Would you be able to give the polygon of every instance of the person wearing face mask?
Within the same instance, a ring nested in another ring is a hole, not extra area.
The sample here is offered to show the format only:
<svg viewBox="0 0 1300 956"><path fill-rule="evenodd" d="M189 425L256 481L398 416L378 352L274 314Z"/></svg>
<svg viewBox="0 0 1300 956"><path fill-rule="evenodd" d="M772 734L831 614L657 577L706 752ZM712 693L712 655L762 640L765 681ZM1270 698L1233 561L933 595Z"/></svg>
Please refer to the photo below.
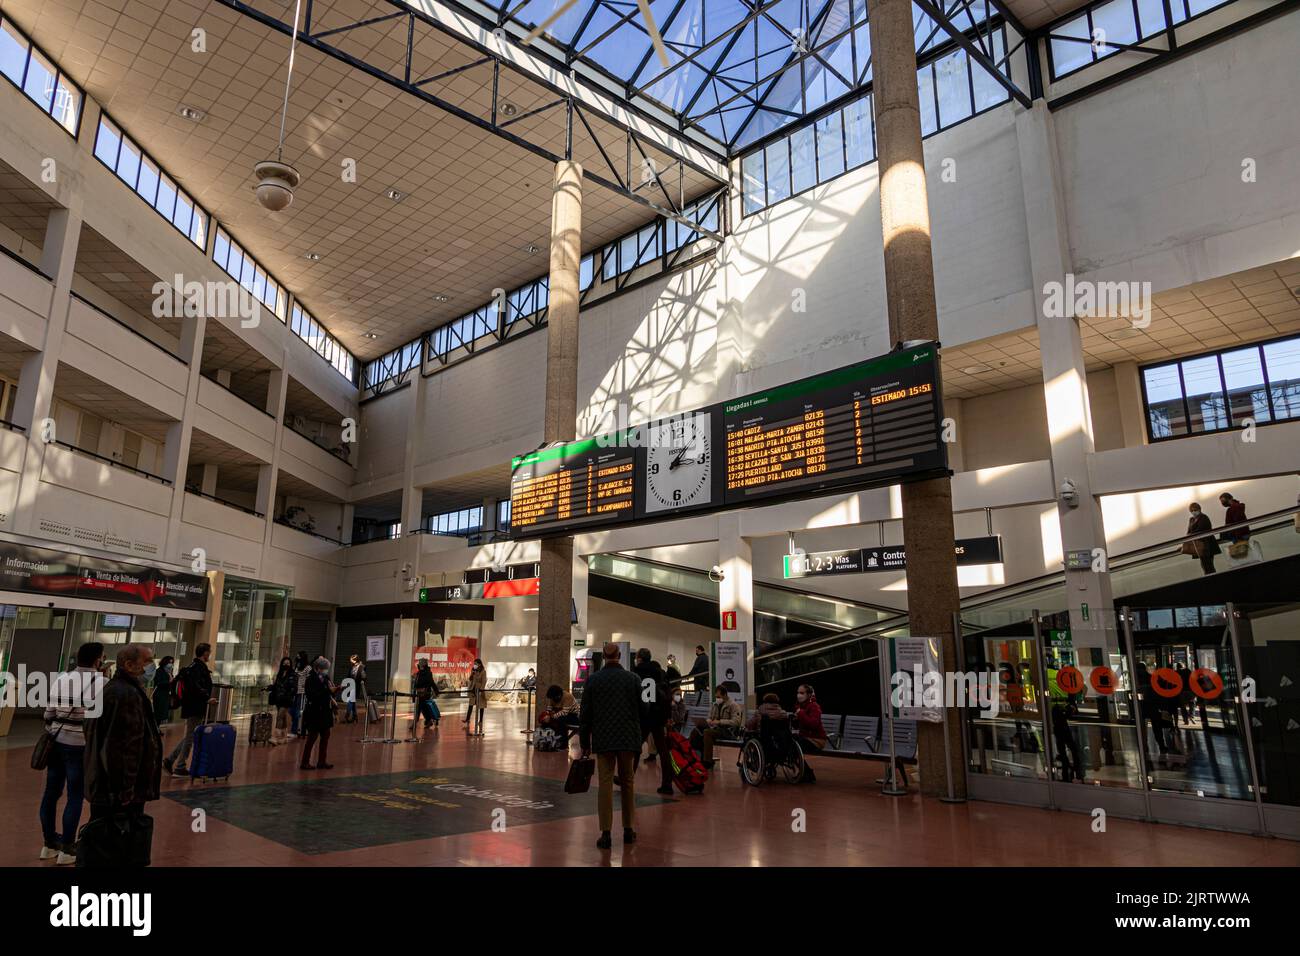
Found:
<svg viewBox="0 0 1300 956"><path fill-rule="evenodd" d="M290 657L282 657L274 682L268 687L269 701L276 709L275 721L271 743L276 746L288 742L291 722L291 715L297 696L298 677Z"/></svg>
<svg viewBox="0 0 1300 956"><path fill-rule="evenodd" d="M307 737L300 764L300 770L312 769L311 754L318 738L320 745L315 769L331 770L334 765L327 763L327 752L331 729L334 723L334 687L329 679L330 662L321 656L316 661L305 682L305 703L302 715L302 725Z"/></svg>
<svg viewBox="0 0 1300 956"><path fill-rule="evenodd" d="M1199 504L1194 502L1189 505L1190 514L1187 535L1203 534L1206 536L1190 541L1185 541L1181 548L1181 552L1198 558L1204 574L1209 575L1216 572L1214 557L1222 551L1213 536L1208 534L1212 529L1212 523L1209 517L1203 513Z"/></svg>
<svg viewBox="0 0 1300 956"><path fill-rule="evenodd" d="M714 700L707 718L703 726L698 727L692 732L690 741L693 749L699 750L705 768L712 768L715 764L712 756L714 742L718 739L725 739L735 736L743 720L743 709L733 701L724 686L720 685L714 689Z"/></svg>
<svg viewBox="0 0 1300 956"><path fill-rule="evenodd" d="M817 702L815 692L810 684L802 684L797 688L794 718L796 735L805 756L824 750L828 742L828 738L822 722L822 710ZM810 764L805 759L803 781L811 783L816 782L815 775Z"/></svg>
<svg viewBox="0 0 1300 956"><path fill-rule="evenodd" d="M486 702L486 672L481 659L475 659L470 674L467 686L467 698L468 704L466 714L463 722L468 732L475 736L483 736L483 720ZM477 707L477 719L471 730L471 719L475 711Z"/></svg>

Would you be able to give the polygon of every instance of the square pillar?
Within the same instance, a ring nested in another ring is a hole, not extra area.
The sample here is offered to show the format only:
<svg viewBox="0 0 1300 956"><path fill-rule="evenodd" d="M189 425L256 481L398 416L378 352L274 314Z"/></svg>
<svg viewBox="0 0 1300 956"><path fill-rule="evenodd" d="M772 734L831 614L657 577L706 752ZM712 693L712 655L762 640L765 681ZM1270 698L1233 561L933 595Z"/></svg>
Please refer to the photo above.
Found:
<svg viewBox="0 0 1300 956"><path fill-rule="evenodd" d="M723 578L719 585L719 641L742 642L746 644L747 695L746 708L756 707L755 691L754 644L754 598L751 541L741 536L741 515L733 513L724 513L718 517L718 556ZM725 627L731 612L735 614L735 629Z"/></svg>

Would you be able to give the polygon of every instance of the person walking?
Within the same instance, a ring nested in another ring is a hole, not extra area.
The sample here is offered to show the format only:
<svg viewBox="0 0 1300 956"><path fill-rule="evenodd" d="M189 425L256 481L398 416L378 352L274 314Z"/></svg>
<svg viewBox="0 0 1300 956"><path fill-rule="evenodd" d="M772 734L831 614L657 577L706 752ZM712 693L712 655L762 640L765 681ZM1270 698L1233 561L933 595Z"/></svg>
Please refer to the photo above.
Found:
<svg viewBox="0 0 1300 956"><path fill-rule="evenodd" d="M77 831L84 803L84 782L85 726L87 709L95 713L105 680L99 670L103 661L104 645L97 642L88 642L78 649L75 669L59 676L52 689L51 706L44 710L45 729L53 738L46 766L46 781L39 812L43 838L40 860L56 859L56 865L75 864ZM56 826L58 802L66 790L67 798L62 816L62 832Z"/></svg>
<svg viewBox="0 0 1300 956"><path fill-rule="evenodd" d="M352 654L349 660L349 676L353 682L353 693L352 698L347 705L347 722L354 724L357 720L357 710L358 702L365 708L368 699L365 667L358 654Z"/></svg>
<svg viewBox="0 0 1300 956"><path fill-rule="evenodd" d="M1237 499L1230 493L1224 492L1219 497L1219 501L1225 509L1225 525L1239 524L1247 520L1246 506L1243 502ZM1249 526L1243 526L1232 531L1224 532L1223 538L1232 543L1248 541L1251 535Z"/></svg>
<svg viewBox="0 0 1300 956"><path fill-rule="evenodd" d="M646 709L647 719L642 739L649 739L654 749L646 761L654 760L656 752L659 756L661 783L657 792L662 795L672 795L672 763L666 735L666 729L671 716L671 695L666 676L660 664L653 660L649 649L643 647L637 651L633 671L641 682L643 700L649 695L649 702Z"/></svg>
<svg viewBox="0 0 1300 956"><path fill-rule="evenodd" d="M312 669L307 652L299 651L295 659L294 666L297 682L294 700L290 710L291 722L290 738L295 738L303 735L302 716L305 703L305 691L307 678L311 675Z"/></svg>
<svg viewBox="0 0 1300 956"><path fill-rule="evenodd" d="M175 667L174 657L170 656L165 656L154 671L153 682L152 699L155 721L160 728L166 725L170 721L172 684Z"/></svg>
<svg viewBox="0 0 1300 956"><path fill-rule="evenodd" d="M1221 552L1219 545L1211 533L1212 525L1210 518L1204 514L1199 503L1194 502L1189 505L1189 518L1187 535L1202 535L1204 536L1183 543L1181 552L1198 558L1204 574L1209 575L1216 572L1214 557Z"/></svg>
<svg viewBox="0 0 1300 956"><path fill-rule="evenodd" d="M92 826L105 819L122 821L130 831L152 830L144 815L145 804L160 797L162 766L162 740L142 680L145 668L152 659L152 651L147 645L127 644L117 653L115 675L103 686L101 714L88 723L86 738L85 787L92 811L78 853L78 866L129 866L138 861L113 857L124 844L119 839L101 843L90 835Z"/></svg>
<svg viewBox="0 0 1300 956"><path fill-rule="evenodd" d="M467 710L463 722L468 733L475 736L483 736L483 719L485 714L486 696L486 671L482 661L476 658L471 670L467 686ZM471 728L471 718L474 714L476 707L478 712L476 722Z"/></svg>
<svg viewBox="0 0 1300 956"><path fill-rule="evenodd" d="M209 642L196 645L194 661L177 677L176 683L180 700L181 715L186 720L182 737L170 755L163 759L163 765L169 773L179 776L187 775L186 763L191 751L194 733L205 721L213 684L211 673L207 665L211 650Z"/></svg>
<svg viewBox="0 0 1300 956"><path fill-rule="evenodd" d="M692 690L698 694L705 690L702 681L706 680L709 673L709 661L703 645L696 645L695 650L695 658L690 671L686 676L692 680Z"/></svg>
<svg viewBox="0 0 1300 956"><path fill-rule="evenodd" d="M269 689L269 701L276 709L275 720L271 743L278 746L287 743L290 737L291 715L297 695L298 676L290 658L286 656L281 659L278 671Z"/></svg>
<svg viewBox="0 0 1300 956"><path fill-rule="evenodd" d="M416 703L410 731L414 732L422 715L426 730L431 726L437 726L440 722L440 712L436 703L437 689L433 674L427 659L421 658L417 664L417 671L413 681Z"/></svg>
<svg viewBox="0 0 1300 956"><path fill-rule="evenodd" d="M619 663L620 651L617 644L607 642L602 649L603 667L589 678L583 690L580 712L579 732L582 755L587 758L595 751L599 778L598 799L598 816L601 833L596 846L606 850L612 846L613 788L617 780L621 791L620 801L624 844L635 843L635 759L641 748L644 737L642 729L648 717L642 697L640 680Z"/></svg>
<svg viewBox="0 0 1300 956"><path fill-rule="evenodd" d="M319 738L320 744L315 769L331 770L334 765L327 763L327 752L331 729L334 723L335 702L333 696L335 688L329 679L330 663L326 658L319 656L305 681L305 702L302 714L302 728L307 736L299 767L304 770L314 769L311 763L312 750Z"/></svg>

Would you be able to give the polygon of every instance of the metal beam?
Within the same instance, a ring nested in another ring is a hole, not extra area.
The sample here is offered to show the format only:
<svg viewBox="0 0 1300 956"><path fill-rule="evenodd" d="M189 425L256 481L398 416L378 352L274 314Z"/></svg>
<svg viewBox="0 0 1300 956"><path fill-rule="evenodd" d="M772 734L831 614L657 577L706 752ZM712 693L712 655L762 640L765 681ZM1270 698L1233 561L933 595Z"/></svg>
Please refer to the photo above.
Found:
<svg viewBox="0 0 1300 956"><path fill-rule="evenodd" d="M1032 99L996 67L980 46L970 40L965 31L952 22L947 13L931 0L913 0L916 6L944 28L950 39L965 51L969 57L1005 88L1014 99L1026 108L1032 108ZM967 0L961 5L964 10L969 7L971 0Z"/></svg>

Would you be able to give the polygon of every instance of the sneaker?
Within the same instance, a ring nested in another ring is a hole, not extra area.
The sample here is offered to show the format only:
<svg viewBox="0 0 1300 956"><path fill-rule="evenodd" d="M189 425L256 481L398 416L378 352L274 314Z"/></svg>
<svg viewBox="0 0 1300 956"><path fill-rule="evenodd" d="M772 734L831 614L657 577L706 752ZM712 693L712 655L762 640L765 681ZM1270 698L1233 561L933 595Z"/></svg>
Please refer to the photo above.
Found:
<svg viewBox="0 0 1300 956"><path fill-rule="evenodd" d="M624 828L623 839L624 844L628 844L635 843L636 839L636 834L633 828Z"/></svg>
<svg viewBox="0 0 1300 956"><path fill-rule="evenodd" d="M40 852L39 859L43 861L53 859L60 855L62 851L55 847L44 845Z"/></svg>
<svg viewBox="0 0 1300 956"><path fill-rule="evenodd" d="M75 843L66 846L59 851L56 860L56 865L61 866L76 864L76 856L77 848Z"/></svg>
<svg viewBox="0 0 1300 956"><path fill-rule="evenodd" d="M610 849L612 845L612 839L610 831L603 831L596 843L597 847L601 849Z"/></svg>

